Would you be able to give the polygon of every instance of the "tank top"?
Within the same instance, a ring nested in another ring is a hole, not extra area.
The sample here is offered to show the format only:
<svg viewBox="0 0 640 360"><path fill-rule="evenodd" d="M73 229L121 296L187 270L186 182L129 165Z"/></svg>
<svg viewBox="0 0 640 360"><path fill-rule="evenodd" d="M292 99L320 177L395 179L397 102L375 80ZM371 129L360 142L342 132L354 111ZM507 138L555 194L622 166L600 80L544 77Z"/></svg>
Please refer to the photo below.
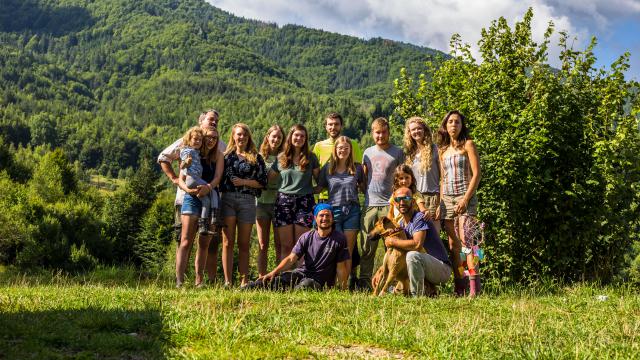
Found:
<svg viewBox="0 0 640 360"><path fill-rule="evenodd" d="M457 154L445 155L443 158L443 168L444 172L443 177L443 191L445 195L457 196L458 195L463 195L469 187L471 171L467 154Z"/></svg>
<svg viewBox="0 0 640 360"><path fill-rule="evenodd" d="M209 164L205 159L201 159L201 163L203 168L202 176L201 178L208 183L212 181L215 176L216 164L217 163L213 162Z"/></svg>

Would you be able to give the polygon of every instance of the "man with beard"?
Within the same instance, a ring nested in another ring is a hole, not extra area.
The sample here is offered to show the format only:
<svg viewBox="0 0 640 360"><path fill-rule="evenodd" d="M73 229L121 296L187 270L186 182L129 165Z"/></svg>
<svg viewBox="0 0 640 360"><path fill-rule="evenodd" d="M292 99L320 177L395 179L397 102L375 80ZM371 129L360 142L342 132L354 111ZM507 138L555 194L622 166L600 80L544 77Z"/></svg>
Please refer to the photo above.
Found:
<svg viewBox="0 0 640 360"><path fill-rule="evenodd" d="M452 271L449 259L445 248L430 220L426 220L423 213L415 210L413 197L410 189L402 187L396 190L392 196L402 216L399 224L404 230L408 240L403 240L391 237L385 238L385 246L408 251L406 258L410 287L411 296L432 295L436 293L434 286L442 284L450 279ZM417 251L422 243L426 253Z"/></svg>
<svg viewBox="0 0 640 360"><path fill-rule="evenodd" d="M343 234L333 229L333 215L329 204L318 204L314 210L314 216L317 228L301 235L291 253L281 261L275 269L249 285L248 288L269 288L273 290L297 289L312 289L316 290L337 285L341 289L346 289L348 273L346 263L349 257L346 239ZM285 271L294 267L300 258L304 258L304 264L292 271Z"/></svg>
<svg viewBox="0 0 640 360"><path fill-rule="evenodd" d="M178 185L178 177L171 164L176 161L180 161L180 151L183 144L182 136L162 151L158 156L157 161L162 170L172 183L177 186L177 190L174 205L174 217L175 241L179 244L181 240L182 225L181 220L181 208L185 193ZM209 253L205 267L210 281L215 281L218 243L220 243L220 231L218 226L209 247ZM219 113L212 108L201 113L198 120L198 125L205 131L210 129L217 130L219 119ZM218 149L223 152L226 148L226 144L222 139L218 139ZM203 186L198 186L199 191L198 196L206 195L204 194L209 191ZM215 218L220 219L219 213ZM179 245L176 250L176 255L179 249ZM214 211L220 212L219 208Z"/></svg>

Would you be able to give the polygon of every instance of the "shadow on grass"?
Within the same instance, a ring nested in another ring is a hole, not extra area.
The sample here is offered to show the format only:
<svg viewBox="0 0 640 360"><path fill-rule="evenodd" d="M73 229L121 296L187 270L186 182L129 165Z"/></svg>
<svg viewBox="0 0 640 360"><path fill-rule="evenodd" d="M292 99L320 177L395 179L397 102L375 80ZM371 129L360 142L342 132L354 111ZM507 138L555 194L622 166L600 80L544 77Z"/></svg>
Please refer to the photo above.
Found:
<svg viewBox="0 0 640 360"><path fill-rule="evenodd" d="M167 344L160 313L156 311L105 310L96 308L85 309L40 311L23 311L12 313L0 312L0 359L53 358L143 359L166 359Z"/></svg>
<svg viewBox="0 0 640 360"><path fill-rule="evenodd" d="M109 287L119 287L160 286L175 287L175 281L172 273L146 274L135 268L130 266L100 266L96 269L85 273L66 273L60 270L36 269L21 270L11 266L0 266L0 285L11 286L28 286L51 285L63 286L84 285L88 284Z"/></svg>

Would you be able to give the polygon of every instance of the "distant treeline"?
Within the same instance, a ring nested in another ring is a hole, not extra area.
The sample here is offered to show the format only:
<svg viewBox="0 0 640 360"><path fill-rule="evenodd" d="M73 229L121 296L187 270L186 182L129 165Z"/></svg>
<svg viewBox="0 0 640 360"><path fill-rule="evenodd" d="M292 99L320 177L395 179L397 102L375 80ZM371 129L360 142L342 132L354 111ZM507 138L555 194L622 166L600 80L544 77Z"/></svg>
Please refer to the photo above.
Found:
<svg viewBox="0 0 640 360"><path fill-rule="evenodd" d="M346 120L346 135L361 140L373 116L392 114L392 82L402 66L417 70L437 53L432 50L380 39L364 40L296 26L278 26L239 18L213 7L202 0L81 1L9 0L0 5L0 135L12 146L62 148L71 161L79 161L82 167L98 169L103 174L116 176L121 169L137 169L141 155L148 158L194 124L200 111L213 107L220 112L223 137L234 122L246 122L259 137L275 122L286 127L301 121L308 126L312 141L323 136L322 120L325 113L339 111Z"/></svg>

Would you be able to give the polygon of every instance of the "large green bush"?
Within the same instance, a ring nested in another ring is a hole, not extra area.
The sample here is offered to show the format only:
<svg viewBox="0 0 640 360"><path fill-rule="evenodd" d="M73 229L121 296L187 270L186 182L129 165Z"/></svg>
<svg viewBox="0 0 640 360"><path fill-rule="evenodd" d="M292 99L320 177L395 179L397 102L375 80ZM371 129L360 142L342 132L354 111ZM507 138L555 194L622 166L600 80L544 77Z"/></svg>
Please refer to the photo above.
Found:
<svg viewBox="0 0 640 360"><path fill-rule="evenodd" d="M548 63L548 46L553 29L551 23L540 45L532 40L531 25L532 13L530 9L521 21L510 27L504 18L494 21L488 29L483 29L479 45L482 60L479 64L458 35L451 42L453 58L437 67L431 64L417 82L404 71L395 83L396 123L412 115L425 116L435 131L446 111L458 108L466 117L481 158L482 178L479 190L480 216L487 224L487 271L493 278L503 281L526 281L549 276L563 280L590 279L611 280L620 268L625 254L638 239L640 174L640 139L637 116L640 102L634 83L625 81L624 72L628 67L629 54L624 54L607 69L595 70L594 39L586 49L578 52L568 46L568 34L560 32L561 69L554 69Z"/></svg>
<svg viewBox="0 0 640 360"><path fill-rule="evenodd" d="M14 265L23 270L42 268L57 269L72 272L89 270L100 264L134 264L154 272L164 260L172 234L173 218L172 194L168 191L158 198L158 172L149 161L144 161L139 169L129 177L119 189L106 196L95 187L78 181L77 170L80 166L70 164L64 152L59 148L52 151L45 147L19 149L7 148L0 149L0 206L3 210L0 214L0 264ZM18 169L32 169L23 174L13 174Z"/></svg>

